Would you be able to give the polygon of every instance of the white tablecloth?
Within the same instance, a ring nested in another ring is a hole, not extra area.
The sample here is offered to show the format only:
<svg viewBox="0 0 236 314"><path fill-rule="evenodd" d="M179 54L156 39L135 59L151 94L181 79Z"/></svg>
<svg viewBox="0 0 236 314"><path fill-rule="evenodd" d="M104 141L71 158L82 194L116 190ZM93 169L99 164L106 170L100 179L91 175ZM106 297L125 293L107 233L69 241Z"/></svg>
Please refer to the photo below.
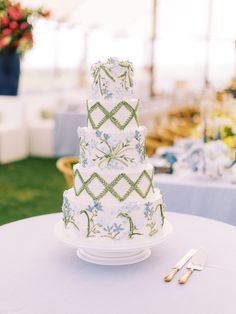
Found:
<svg viewBox="0 0 236 314"><path fill-rule="evenodd" d="M159 175L155 175L155 186L158 187L163 195L166 206L166 210L171 211L196 215L218 220L231 224L236 225L236 185L219 180L214 181L210 179L206 179L205 181L198 177L193 177L158 174Z"/></svg>
<svg viewBox="0 0 236 314"><path fill-rule="evenodd" d="M236 227L203 218L173 213L167 213L168 219L173 223L174 233L168 240L152 250L152 254L150 258L138 264L117 267L111 266L97 266L80 260L76 255L75 248L68 247L53 237L53 228L61 216L60 214L47 215L24 220L0 227L0 314L16 313L23 314L121 314L131 313L140 314L153 314L160 313L171 314L175 313L208 314L236 314L235 300L236 282ZM175 262L191 248L200 246L204 246L208 254L208 266L201 272L194 273L186 285L178 285L177 280L186 270L179 272L171 283L164 283L163 276L168 272Z"/></svg>
<svg viewBox="0 0 236 314"><path fill-rule="evenodd" d="M59 157L62 156L79 156L79 140L77 132L77 128L80 126L82 127L86 125L87 115L84 113L69 111L63 112L57 112L55 115L55 143L54 141L55 149L55 155Z"/></svg>

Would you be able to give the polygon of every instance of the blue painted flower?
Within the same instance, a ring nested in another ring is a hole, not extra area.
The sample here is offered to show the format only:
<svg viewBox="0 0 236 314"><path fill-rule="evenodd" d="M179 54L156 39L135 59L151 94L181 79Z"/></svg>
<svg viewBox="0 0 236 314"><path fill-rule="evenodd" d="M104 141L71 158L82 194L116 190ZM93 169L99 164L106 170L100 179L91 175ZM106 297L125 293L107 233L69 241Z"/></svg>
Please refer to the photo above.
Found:
<svg viewBox="0 0 236 314"><path fill-rule="evenodd" d="M70 207L70 203L67 197L65 196L64 195L63 202L63 207L67 209L71 208Z"/></svg>
<svg viewBox="0 0 236 314"><path fill-rule="evenodd" d="M139 155L141 162L145 160L145 154L144 147L139 143L135 145L135 147Z"/></svg>
<svg viewBox="0 0 236 314"><path fill-rule="evenodd" d="M63 221L66 223L70 222L69 221L74 219L74 210L72 210L71 205L67 197L65 196L64 195L62 208L63 216Z"/></svg>
<svg viewBox="0 0 236 314"><path fill-rule="evenodd" d="M103 209L101 203L97 202L94 203L94 208L98 211L103 211Z"/></svg>
<svg viewBox="0 0 236 314"><path fill-rule="evenodd" d="M94 206L88 205L89 206L85 209L91 213L93 212L94 208Z"/></svg>
<svg viewBox="0 0 236 314"><path fill-rule="evenodd" d="M154 211L153 204L150 202L148 202L144 204L145 206L144 211L144 215L146 219L151 219L154 213Z"/></svg>
<svg viewBox="0 0 236 314"><path fill-rule="evenodd" d="M138 152L139 154L142 150L140 143L139 143L135 145L136 149Z"/></svg>
<svg viewBox="0 0 236 314"><path fill-rule="evenodd" d="M109 134L105 133L104 132L103 136L106 141L108 141L110 137Z"/></svg>
<svg viewBox="0 0 236 314"><path fill-rule="evenodd" d="M86 159L83 159L82 162L82 166L85 167L88 163L87 157Z"/></svg>
<svg viewBox="0 0 236 314"><path fill-rule="evenodd" d="M106 94L104 98L107 99L111 99L113 95L110 91L109 93Z"/></svg>
<svg viewBox="0 0 236 314"><path fill-rule="evenodd" d="M96 134L97 137L101 137L102 133L102 132L98 130L97 129Z"/></svg>
<svg viewBox="0 0 236 314"><path fill-rule="evenodd" d="M63 220L66 221L73 220L74 216L74 211L70 209L62 207L64 208L62 208L63 216Z"/></svg>
<svg viewBox="0 0 236 314"><path fill-rule="evenodd" d="M145 206L149 207L148 208L152 207L152 203L151 202L147 202L146 204L145 202Z"/></svg>
<svg viewBox="0 0 236 314"><path fill-rule="evenodd" d="M111 226L107 226L104 228L104 232L105 231L109 233L111 233L113 230L113 225Z"/></svg>
<svg viewBox="0 0 236 314"><path fill-rule="evenodd" d="M118 59L114 57L110 57L110 59L109 57L107 61L110 63L114 63L113 64L117 63L118 65Z"/></svg>
<svg viewBox="0 0 236 314"><path fill-rule="evenodd" d="M113 230L115 233L120 232L123 230L124 230L124 229L121 224L117 225L118 224L114 223L113 228Z"/></svg>
<svg viewBox="0 0 236 314"><path fill-rule="evenodd" d="M135 139L138 141L142 140L141 139L141 134L137 129L135 132Z"/></svg>

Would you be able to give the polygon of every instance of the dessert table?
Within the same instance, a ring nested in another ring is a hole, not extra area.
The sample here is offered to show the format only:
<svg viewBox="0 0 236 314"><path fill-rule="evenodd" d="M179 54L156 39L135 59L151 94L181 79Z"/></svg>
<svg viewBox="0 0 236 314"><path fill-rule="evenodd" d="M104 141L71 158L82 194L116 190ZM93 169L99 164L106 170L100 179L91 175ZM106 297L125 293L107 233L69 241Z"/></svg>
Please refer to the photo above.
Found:
<svg viewBox="0 0 236 314"><path fill-rule="evenodd" d="M39 314L75 314L79 313L88 314L132 313L141 314L171 313L212 314L235 314L236 268L236 227L201 217L168 212L166 217L173 224L174 232L170 238L152 250L152 254L150 258L140 263L127 266L101 266L87 263L79 259L76 255L76 250L61 243L53 234L53 228L60 218L62 214L53 214L40 216L11 223L0 227L0 249L1 253L0 266L0 313ZM178 285L178 279L186 270L181 270L170 283L164 282L163 278L180 258L191 248L196 248L203 245L208 255L208 262L205 270L194 273L186 285Z"/></svg>
<svg viewBox="0 0 236 314"><path fill-rule="evenodd" d="M197 176L186 176L163 174L158 174L154 176L155 187L160 188L162 194L166 205L166 210L183 213L196 215L218 220L236 226L236 184L233 184L226 180L221 179L219 180L206 179L204 180Z"/></svg>

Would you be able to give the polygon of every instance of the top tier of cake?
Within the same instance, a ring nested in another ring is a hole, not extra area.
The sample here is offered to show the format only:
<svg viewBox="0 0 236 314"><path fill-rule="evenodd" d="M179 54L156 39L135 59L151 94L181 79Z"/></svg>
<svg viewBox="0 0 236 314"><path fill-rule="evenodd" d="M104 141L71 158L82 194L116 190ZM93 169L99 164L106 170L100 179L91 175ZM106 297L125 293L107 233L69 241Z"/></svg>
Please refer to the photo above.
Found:
<svg viewBox="0 0 236 314"><path fill-rule="evenodd" d="M133 66L131 62L127 61L120 61L115 58L110 58L105 62L98 62L94 64L91 68L91 74L93 79L92 92L94 99L99 100L122 100L132 98L133 92Z"/></svg>

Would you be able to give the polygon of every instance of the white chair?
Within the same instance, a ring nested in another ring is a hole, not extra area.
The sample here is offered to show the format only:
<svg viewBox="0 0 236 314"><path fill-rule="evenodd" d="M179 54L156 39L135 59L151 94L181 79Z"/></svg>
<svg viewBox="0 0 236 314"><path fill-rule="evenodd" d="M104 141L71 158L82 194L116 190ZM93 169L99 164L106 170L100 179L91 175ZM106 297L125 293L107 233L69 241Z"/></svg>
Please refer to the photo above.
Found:
<svg viewBox="0 0 236 314"><path fill-rule="evenodd" d="M24 109L21 97L17 96L0 96L0 163L6 163L16 161L28 157L28 143L27 132L25 124L24 115Z"/></svg>
<svg viewBox="0 0 236 314"><path fill-rule="evenodd" d="M55 153L54 152L54 122L51 118L49 121L46 121L36 122L32 125L28 127L29 147L29 153L31 156L44 157L54 157Z"/></svg>
<svg viewBox="0 0 236 314"><path fill-rule="evenodd" d="M28 96L25 98L26 112L27 126L28 130L29 146L29 153L31 156L44 157L52 157L55 155L54 150L54 131L55 125L54 118L54 114L59 104L59 98L54 94L46 94L42 95Z"/></svg>

